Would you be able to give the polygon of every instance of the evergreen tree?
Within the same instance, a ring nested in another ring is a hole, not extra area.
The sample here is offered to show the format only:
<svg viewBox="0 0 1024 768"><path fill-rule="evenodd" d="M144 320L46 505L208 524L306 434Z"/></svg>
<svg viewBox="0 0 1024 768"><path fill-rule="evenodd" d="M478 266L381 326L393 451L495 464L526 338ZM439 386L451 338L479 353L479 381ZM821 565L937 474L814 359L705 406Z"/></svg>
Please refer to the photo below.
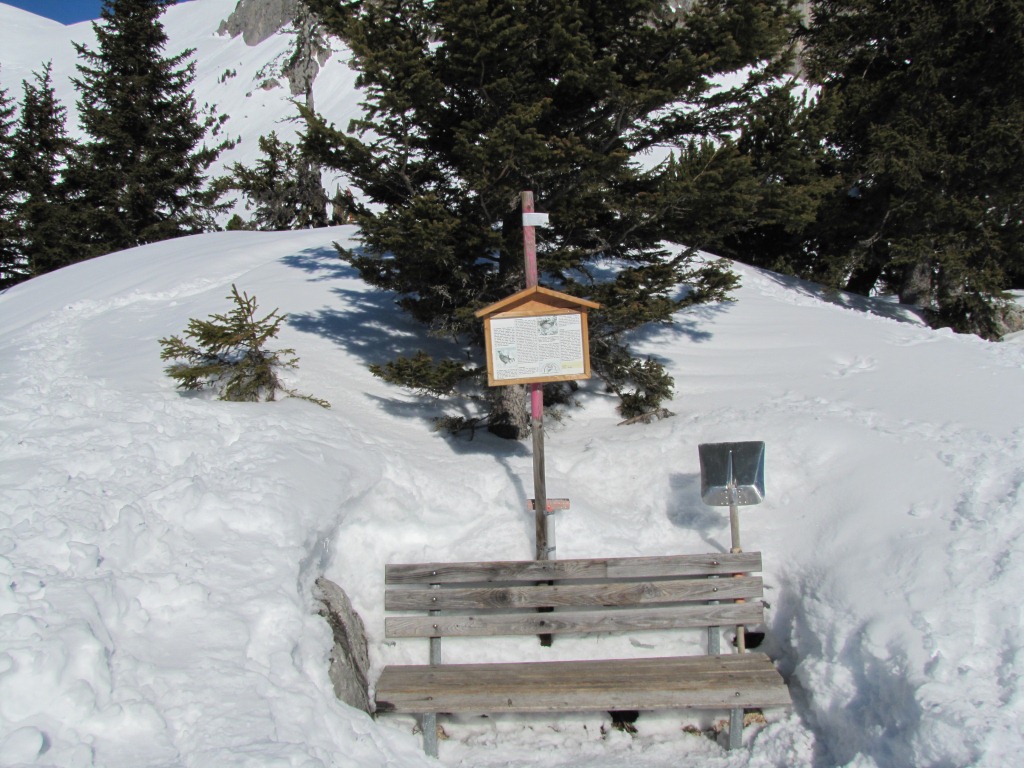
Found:
<svg viewBox="0 0 1024 768"><path fill-rule="evenodd" d="M227 298L235 303L229 314L213 314L206 320L191 319L183 337L173 336L160 339L162 361L175 361L165 369L166 374L177 380L179 388L194 391L210 388L220 390L219 399L238 402L274 401L279 393L313 402L326 408L331 407L327 401L297 392L286 387L280 379L279 371L298 368L294 349L267 350L265 344L277 336L286 317L275 310L261 318L257 314L258 305L256 299L232 285L232 293Z"/></svg>
<svg viewBox="0 0 1024 768"><path fill-rule="evenodd" d="M281 141L274 131L267 136L260 137L259 146L262 154L253 167L247 167L237 162L231 166L230 188L242 192L253 210L253 220L258 230L281 230L311 228L327 226L327 197L320 181L319 173L310 159L295 145Z"/></svg>
<svg viewBox="0 0 1024 768"><path fill-rule="evenodd" d="M42 71L33 75L34 82L23 81L23 98L20 105L20 117L12 139L11 178L18 198L15 213L17 232L18 268L23 276L39 275L77 261L83 252L74 219L73 196L65 176L75 145L66 133L66 110L55 97L51 76L51 65L47 64Z"/></svg>
<svg viewBox="0 0 1024 768"><path fill-rule="evenodd" d="M792 18L789 2L706 1L684 4L646 0L598 0L552 3L537 0L305 1L352 50L366 98L364 118L353 122L349 136L308 111L309 143L329 165L342 171L379 210L361 212L362 251L347 257L370 283L399 293L399 305L435 333L480 342L480 329L472 311L523 288L520 191L534 190L539 210L550 212L552 227L541 231L538 258L542 284L602 302L602 310L591 315L592 369L623 397L623 415L635 417L634 408L653 411L671 390L671 381L658 361L639 361L627 350L626 333L648 322L668 323L684 305L723 298L736 279L722 263L700 264L688 252L672 257L662 248L665 239L698 247L711 222L696 219L701 197L728 177L696 168L690 153L732 132L758 81L776 74ZM491 430L520 437L526 412L509 387L500 387L491 416ZM711 78L750 67L751 80L731 88L713 88ZM437 363L438 378L452 381L450 361ZM415 365L396 366L429 377L419 356ZM676 154L659 163L653 154L674 149ZM477 369L464 366L463 378L477 375Z"/></svg>
<svg viewBox="0 0 1024 768"><path fill-rule="evenodd" d="M297 228L311 228L324 227L328 225L327 209L328 198L323 185L319 166L305 151L300 148L296 163L296 191L298 198L296 220Z"/></svg>
<svg viewBox="0 0 1024 768"><path fill-rule="evenodd" d="M159 18L172 0L105 0L100 22L93 24L98 46L95 51L77 43L79 78L74 80L79 96L79 116L88 140L75 166L74 181L84 190L91 255L213 229L219 191L206 183L205 172L227 144L209 148L200 144L215 118L199 119L191 87L195 75L191 49L167 58L162 54L168 40Z"/></svg>
<svg viewBox="0 0 1024 768"><path fill-rule="evenodd" d="M742 189L753 196L752 216L721 232L721 245L714 248L715 252L757 266L810 279L828 281L830 276L810 246L818 213L825 199L834 194L840 182L823 142L825 116L805 93L797 94L798 83L792 79L769 87L764 99L758 100L744 118L741 132L736 145L736 153L748 163L750 174L739 180L733 190Z"/></svg>
<svg viewBox="0 0 1024 768"><path fill-rule="evenodd" d="M16 123L16 112L14 100L10 97L5 89L0 89L0 290L16 283L26 278L28 273L27 266L20 252L15 216L17 205L17 187L14 181L14 168L13 164L14 148L13 133Z"/></svg>
<svg viewBox="0 0 1024 768"><path fill-rule="evenodd" d="M983 3L932 3L919 0L818 0L812 3L812 21L807 37L807 71L821 86L821 104L832 122L828 136L843 183L824 210L815 246L831 264L833 273L849 289L864 293L881 287L899 294L902 300L932 309L938 322L990 337L998 334L1002 290L1021 269L1024 198L1024 0L993 0Z"/></svg>

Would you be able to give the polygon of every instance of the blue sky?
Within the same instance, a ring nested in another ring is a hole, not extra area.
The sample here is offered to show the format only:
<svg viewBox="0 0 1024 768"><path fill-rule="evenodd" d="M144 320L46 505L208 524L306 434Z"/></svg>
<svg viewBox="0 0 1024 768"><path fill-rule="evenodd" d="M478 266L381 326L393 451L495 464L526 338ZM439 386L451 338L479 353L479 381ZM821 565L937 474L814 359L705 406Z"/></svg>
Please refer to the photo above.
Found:
<svg viewBox="0 0 1024 768"><path fill-rule="evenodd" d="M0 2L26 10L37 15L49 18L65 24L71 24L83 21L98 19L103 5L103 0L0 0Z"/></svg>

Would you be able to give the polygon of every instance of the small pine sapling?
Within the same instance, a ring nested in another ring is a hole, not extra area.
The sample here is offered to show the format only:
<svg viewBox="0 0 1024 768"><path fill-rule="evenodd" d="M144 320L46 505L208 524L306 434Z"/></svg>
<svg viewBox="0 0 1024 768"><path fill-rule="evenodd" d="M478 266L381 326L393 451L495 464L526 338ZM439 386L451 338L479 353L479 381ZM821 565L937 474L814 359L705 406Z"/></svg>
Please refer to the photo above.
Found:
<svg viewBox="0 0 1024 768"><path fill-rule="evenodd" d="M279 391L288 396L308 400L326 408L331 407L327 401L298 393L283 386L278 375L278 370L296 368L298 362L294 349L267 350L263 347L268 340L276 337L287 315L279 315L276 309L261 319L256 318L257 306L256 298L240 292L234 284L229 298L236 304L227 315L213 314L206 320L191 319L183 339L177 335L160 339L162 360L176 360L164 370L171 377L177 380L179 388L193 391L209 387L220 388L220 400L243 402L274 401Z"/></svg>
<svg viewBox="0 0 1024 768"><path fill-rule="evenodd" d="M649 423L657 419L671 417L673 413L659 404L672 397L674 381L662 364L652 359L641 360L632 360L626 369L625 374L635 387L634 391L625 391L621 388L614 390L620 397L619 411L626 419L620 424Z"/></svg>

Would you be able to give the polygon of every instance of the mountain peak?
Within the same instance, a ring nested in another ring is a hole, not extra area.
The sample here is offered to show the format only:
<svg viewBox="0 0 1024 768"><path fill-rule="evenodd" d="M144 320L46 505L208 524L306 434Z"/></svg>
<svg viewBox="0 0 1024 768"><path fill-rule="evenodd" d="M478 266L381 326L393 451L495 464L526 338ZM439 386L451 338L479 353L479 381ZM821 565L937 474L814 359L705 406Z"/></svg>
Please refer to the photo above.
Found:
<svg viewBox="0 0 1024 768"><path fill-rule="evenodd" d="M294 20L299 10L299 0L239 0L235 9L228 18L224 20L218 30L218 34L234 37L241 35L246 45L255 46L262 42Z"/></svg>

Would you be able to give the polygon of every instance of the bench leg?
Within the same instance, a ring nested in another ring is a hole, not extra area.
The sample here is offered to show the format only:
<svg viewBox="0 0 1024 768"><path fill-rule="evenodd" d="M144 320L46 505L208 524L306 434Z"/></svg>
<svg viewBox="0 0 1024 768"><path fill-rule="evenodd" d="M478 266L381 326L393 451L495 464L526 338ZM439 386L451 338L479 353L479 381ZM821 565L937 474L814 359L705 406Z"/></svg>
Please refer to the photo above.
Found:
<svg viewBox="0 0 1024 768"><path fill-rule="evenodd" d="M715 656L721 654L720 633L720 627L716 626L707 627L708 639L707 637L708 655Z"/></svg>
<svg viewBox="0 0 1024 768"><path fill-rule="evenodd" d="M438 758L437 718L435 712L421 715L420 722L423 739L424 751L428 756Z"/></svg>
<svg viewBox="0 0 1024 768"><path fill-rule="evenodd" d="M728 740L728 750L739 749L742 745L742 734L744 718L744 708L735 708L730 711L730 716Z"/></svg>

